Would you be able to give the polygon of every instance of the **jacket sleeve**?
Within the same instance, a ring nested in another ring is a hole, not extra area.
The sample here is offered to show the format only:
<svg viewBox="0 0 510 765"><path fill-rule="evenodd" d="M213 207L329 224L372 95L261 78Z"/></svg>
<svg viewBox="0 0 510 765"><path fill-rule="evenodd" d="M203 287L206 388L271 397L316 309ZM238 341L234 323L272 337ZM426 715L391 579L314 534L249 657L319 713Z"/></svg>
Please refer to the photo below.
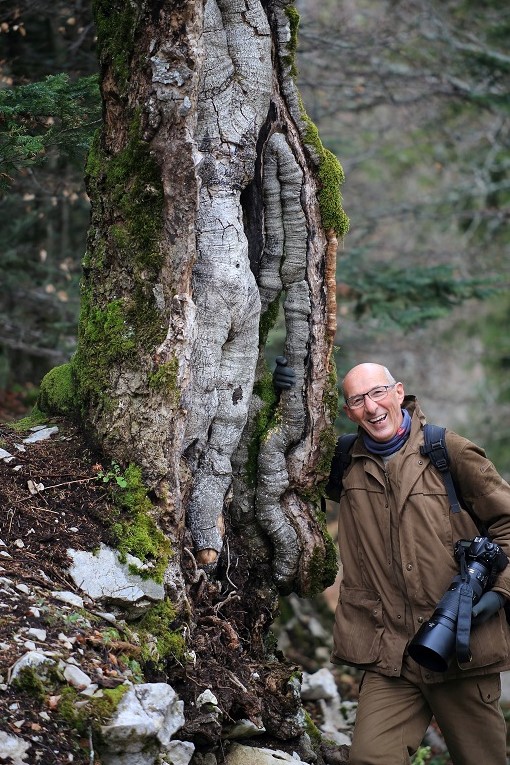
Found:
<svg viewBox="0 0 510 765"><path fill-rule="evenodd" d="M449 431L447 435L447 445L452 476L461 493L462 499L469 507L470 512L483 522L491 539L499 545L508 556L510 556L510 486L497 471L494 465L487 457L483 449L471 442ZM498 575L494 588L510 599L510 565Z"/></svg>

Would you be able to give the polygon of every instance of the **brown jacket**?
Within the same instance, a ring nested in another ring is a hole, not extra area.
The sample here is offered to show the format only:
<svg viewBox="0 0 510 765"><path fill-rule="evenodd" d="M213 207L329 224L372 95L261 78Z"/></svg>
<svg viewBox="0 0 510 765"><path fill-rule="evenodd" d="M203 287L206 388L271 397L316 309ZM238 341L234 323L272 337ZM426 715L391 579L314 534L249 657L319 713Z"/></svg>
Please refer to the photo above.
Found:
<svg viewBox="0 0 510 765"><path fill-rule="evenodd" d="M381 458L367 451L360 436L354 444L351 463L344 474L339 514L339 545L343 574L335 620L332 661L372 670L388 676L400 676L407 644L425 620L430 617L459 569L453 553L454 543L459 539L471 539L480 533L467 511L451 513L443 478L420 453L425 419L414 397L408 395L403 403L412 415L411 432L406 445L385 464ZM475 515L485 523L492 538L510 557L510 489L480 447L448 430L446 439L452 474ZM461 670L454 658L446 674L419 669L424 682L436 682L456 677L510 669L510 633L503 610L483 624L473 627L470 640L472 662ZM494 588L510 598L510 564L497 578Z"/></svg>

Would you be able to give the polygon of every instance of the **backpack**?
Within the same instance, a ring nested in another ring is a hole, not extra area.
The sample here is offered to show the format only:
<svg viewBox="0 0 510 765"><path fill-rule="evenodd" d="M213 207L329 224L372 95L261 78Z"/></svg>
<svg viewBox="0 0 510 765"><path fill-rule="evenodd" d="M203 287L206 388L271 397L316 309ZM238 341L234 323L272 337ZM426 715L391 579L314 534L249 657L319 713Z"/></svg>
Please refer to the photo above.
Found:
<svg viewBox="0 0 510 765"><path fill-rule="evenodd" d="M455 513L459 512L466 503L461 504L458 498L460 493L455 485L449 468L450 462L447 450L445 436L446 428L430 424L424 424L424 444L420 449L423 456L427 456L434 467L440 472L446 488L450 504L451 511ZM357 437L357 433L352 434L345 434L339 437L336 444L329 477L325 492L327 497L332 500L338 502L340 498L341 492L343 475L351 460L350 452ZM480 529L480 521L474 518L476 524Z"/></svg>

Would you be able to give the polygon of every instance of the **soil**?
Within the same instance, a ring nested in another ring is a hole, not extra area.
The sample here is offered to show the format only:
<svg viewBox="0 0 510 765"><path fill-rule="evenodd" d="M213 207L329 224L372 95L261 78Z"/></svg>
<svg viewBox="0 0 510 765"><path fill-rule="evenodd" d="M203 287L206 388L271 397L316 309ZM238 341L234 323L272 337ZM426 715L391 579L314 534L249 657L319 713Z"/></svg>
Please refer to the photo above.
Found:
<svg viewBox="0 0 510 765"><path fill-rule="evenodd" d="M108 650L104 640L104 631L109 624L59 600L53 593L65 591L76 592L74 583L67 573L68 549L92 549L110 536L105 521L113 509L108 487L98 477L101 467L77 430L68 424L54 421L60 431L47 440L30 444L22 443L30 432L17 432L8 424L0 425L0 447L12 455L12 460L0 460L0 689L0 730L31 743L27 762L45 765L60 765L71 762L80 763L72 753L76 751L78 733L66 725L57 711L57 700L51 697L35 698L37 689L22 689L8 683L14 664L29 650L43 651L75 662L105 689L122 683L125 676L113 650ZM89 763L89 744L83 741L83 763ZM41 632L31 634L30 630L44 630L44 640Z"/></svg>

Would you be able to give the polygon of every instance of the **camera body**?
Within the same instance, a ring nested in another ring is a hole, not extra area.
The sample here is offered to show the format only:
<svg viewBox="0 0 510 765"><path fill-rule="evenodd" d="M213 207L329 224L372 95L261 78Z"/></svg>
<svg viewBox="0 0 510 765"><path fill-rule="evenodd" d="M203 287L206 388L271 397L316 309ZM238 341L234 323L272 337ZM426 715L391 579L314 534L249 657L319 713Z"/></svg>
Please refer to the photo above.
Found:
<svg viewBox="0 0 510 765"><path fill-rule="evenodd" d="M421 626L409 645L408 651L410 656L419 664L430 670L437 672L445 672L448 668L455 650L461 587L468 582L472 592L472 600L471 607L477 603L483 593L492 587L497 574L507 566L508 558L498 545L486 537L477 536L471 540L458 540L454 547L455 558L461 565L461 574L455 576L447 590L437 605L432 617ZM462 573L463 561L465 561L465 571Z"/></svg>

